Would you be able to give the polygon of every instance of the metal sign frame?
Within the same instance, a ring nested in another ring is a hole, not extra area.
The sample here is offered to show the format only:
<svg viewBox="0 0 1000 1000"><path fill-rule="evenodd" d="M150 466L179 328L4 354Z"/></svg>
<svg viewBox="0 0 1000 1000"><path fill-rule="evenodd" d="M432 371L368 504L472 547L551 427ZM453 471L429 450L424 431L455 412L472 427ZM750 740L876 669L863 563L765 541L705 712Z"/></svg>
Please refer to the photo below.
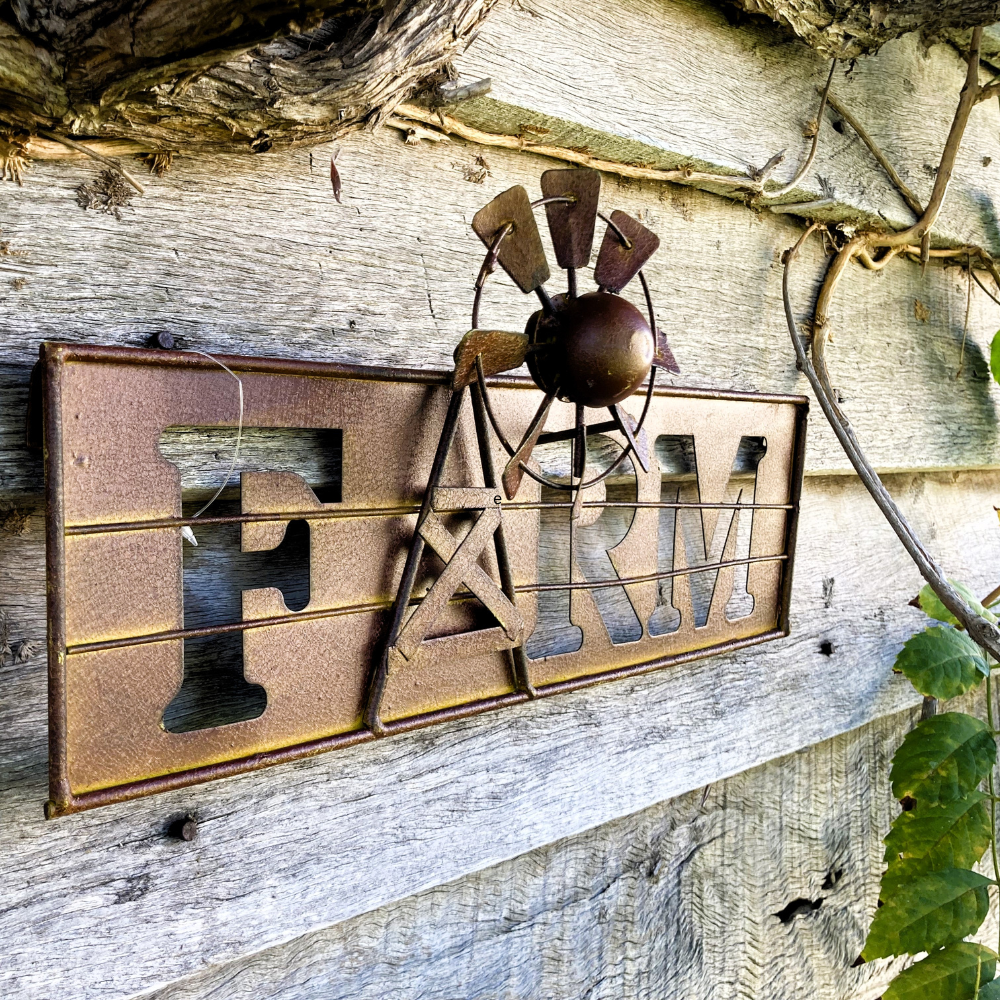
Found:
<svg viewBox="0 0 1000 1000"><path fill-rule="evenodd" d="M180 492L151 435L172 423L235 426L232 394L216 359L188 352L46 343L41 348L41 365L47 502L50 794L46 815L56 816L218 778L693 660L786 636L804 453L807 399L797 396L663 387L655 389L648 427L665 433L699 433L730 444L706 451L706 477L717 495L662 502L657 467L637 486L634 537L616 548L619 579L594 582L578 576L573 555L568 582L537 582L538 512L572 504L542 501L538 484L528 477L512 502L482 484L478 433L468 412L458 422L459 451L449 462L419 530L447 565L472 535L478 543L498 533L502 522L521 517L519 531L509 533L512 580L497 584L497 562L479 546L454 568L454 580L432 599L440 617L474 593L494 612L499 628L425 638L434 617L419 610L436 585L425 573L413 599L408 637L394 648L396 681L375 727L364 724L364 706L385 640L385 623L422 502L449 396L450 374L316 362L219 356L247 384L246 426L344 427L346 489L341 503L320 504L296 476L256 473L244 478L242 514L191 520L180 516ZM184 628L179 562L185 525L240 522L244 550L272 548L291 519L306 519L312 534L311 567L323 569L305 611L284 612L280 591L243 591L243 620L210 629ZM184 639L220 631L241 631L248 661L270 678L268 709L259 720L177 735L148 724L178 681ZM643 636L639 642L612 645L594 615L589 590L616 585L648 616L659 580L676 579L680 592L692 573L711 571L725 583L737 566L746 566L758 604L751 618L728 622L713 595L709 623L697 630L688 622L668 636ZM723 558L714 563L661 570L656 567L656 519L662 509L697 509L707 525L732 510ZM526 662L530 677L518 679L511 651L521 649L536 620L538 593L566 589L585 638L579 651ZM769 467L758 475L753 504L722 500L733 445L745 434L767 435ZM526 431L541 394L529 379L501 375L488 380L494 405L510 426ZM330 688L331 660L310 664L325 628L322 646L367 614L337 665L351 683ZM732 559L737 518L750 508L756 548L744 559ZM464 538L451 536L444 516L459 510L479 519ZM376 593L359 602L369 564L383 573ZM549 419L555 435L571 436L573 420L569 409ZM267 645L279 634L294 656L277 665ZM345 685L351 690L335 713L328 699ZM583 508L612 506L598 499L581 503ZM318 699L304 721L300 705Z"/></svg>

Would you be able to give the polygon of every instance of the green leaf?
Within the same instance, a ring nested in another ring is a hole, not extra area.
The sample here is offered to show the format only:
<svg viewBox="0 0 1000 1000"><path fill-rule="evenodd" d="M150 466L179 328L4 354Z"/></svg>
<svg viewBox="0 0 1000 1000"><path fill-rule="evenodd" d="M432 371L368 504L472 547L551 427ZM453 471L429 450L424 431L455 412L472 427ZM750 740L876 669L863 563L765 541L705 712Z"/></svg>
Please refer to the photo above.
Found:
<svg viewBox="0 0 1000 1000"><path fill-rule="evenodd" d="M975 872L962 869L948 869L926 875L897 887L895 892L884 899L884 905L876 911L863 952L865 960L930 951L960 940L976 931L982 923L989 910L988 886L993 884L991 880Z"/></svg>
<svg viewBox="0 0 1000 1000"><path fill-rule="evenodd" d="M995 381L1000 382L1000 330L991 341L990 356L990 369Z"/></svg>
<svg viewBox="0 0 1000 1000"><path fill-rule="evenodd" d="M982 986L979 992L977 1000L1000 1000L1000 979L995 979Z"/></svg>
<svg viewBox="0 0 1000 1000"><path fill-rule="evenodd" d="M975 1000L976 984L989 982L994 978L997 955L984 946L969 942L959 942L933 952L901 973L890 985L883 995L883 1000Z"/></svg>
<svg viewBox="0 0 1000 1000"><path fill-rule="evenodd" d="M965 633L949 627L935 626L911 637L897 656L894 667L905 675L919 692L927 697L949 699L965 693L978 684L989 671L989 667L980 649Z"/></svg>
<svg viewBox="0 0 1000 1000"><path fill-rule="evenodd" d="M922 803L936 804L960 798L977 787L995 765L997 753L996 743L985 722L966 714L950 712L931 717L919 723L906 737L893 758L891 775L893 794L898 800L908 796Z"/></svg>
<svg viewBox="0 0 1000 1000"><path fill-rule="evenodd" d="M886 848L885 859L890 864L882 879L883 892L890 896L901 883L916 876L949 868L971 869L980 859L990 842L989 816L984 801L989 797L979 792L971 792L963 798L938 805L919 803L913 810L901 813L894 822L884 841Z"/></svg>
<svg viewBox="0 0 1000 1000"><path fill-rule="evenodd" d="M919 591L918 600L921 610L931 618L953 625L958 625L958 621L944 605L928 583ZM983 606L967 586L956 580L949 579L949 583L966 601L974 611L993 623L997 623L997 616Z"/></svg>

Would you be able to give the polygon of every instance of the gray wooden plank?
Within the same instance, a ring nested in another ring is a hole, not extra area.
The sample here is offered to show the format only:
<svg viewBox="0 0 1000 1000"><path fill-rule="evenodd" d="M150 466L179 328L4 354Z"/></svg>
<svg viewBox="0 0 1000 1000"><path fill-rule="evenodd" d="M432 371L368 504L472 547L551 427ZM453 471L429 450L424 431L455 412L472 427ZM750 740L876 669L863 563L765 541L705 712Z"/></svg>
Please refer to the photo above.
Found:
<svg viewBox="0 0 1000 1000"><path fill-rule="evenodd" d="M790 638L751 649L262 772L48 822L40 817L45 791L45 683L41 658L2 671L0 729L3 733L0 845L0 930L6 945L0 979L6 996L39 998L57 981L79 998L126 996L300 936L723 778L914 704L912 688L889 672L895 650L922 618L905 604L919 586L915 572L853 477L809 477L804 501ZM999 483L996 472L890 476L889 487L928 537L950 573L985 593L994 586L1000 548L992 507ZM22 537L0 536L4 593L23 595L20 615L26 634L37 636L42 628L41 534L34 522ZM198 814L202 834L191 845L166 838L168 822L189 811Z"/></svg>
<svg viewBox="0 0 1000 1000"><path fill-rule="evenodd" d="M915 720L916 712L904 712L715 784L301 938L145 994L142 1000L383 1000L515 1000L550 997L596 1000L715 1000L742 997L829 1000L878 996L901 962L878 961L853 969L876 905L881 837L898 811L888 783L888 758Z"/></svg>
<svg viewBox="0 0 1000 1000"><path fill-rule="evenodd" d="M921 616L904 605L920 582L856 481L822 476L846 465L823 422L814 418L791 638L768 646L270 771L45 823L45 689L42 657L0 668L0 932L5 939L4 996L124 997L268 949L631 813L912 705L912 691L888 672L894 651ZM549 159L455 142L407 146L386 130L342 142L343 207L331 198L326 147L253 157L183 157L117 220L77 208L74 189L98 168L76 160L36 164L22 188L0 183L0 340L6 364L0 394L0 499L14 499L33 512L23 536L0 533L0 606L9 609L19 640L44 637L41 475L19 438L28 368L42 338L137 344L164 328L195 349L446 368L465 326L482 250L467 224L482 203L514 182L535 190ZM813 57L749 34L733 36L713 9L696 3L603 5L569 14L548 0L540 18L499 11L497 33L469 56L501 65L484 127L552 124L555 141L591 143L619 158L742 169L783 146L799 150L823 66ZM998 466L996 394L986 375L985 346L997 325L992 305L976 292L962 377L958 369L967 288L957 272L900 262L878 276L852 268L839 297L833 375L879 468L924 470L888 480L951 574L992 590L997 557L994 473L929 472ZM685 370L678 383L800 392L781 312L779 255L800 233L799 224L703 192L604 176L604 204L639 216L664 239L649 272L660 319ZM904 41L892 44L837 88L922 193L953 105L958 60L939 46L924 54ZM997 108L979 108L941 231L946 238L993 240L991 157ZM890 220L906 218L856 140L826 128L818 167L851 211L885 206ZM531 309L499 278L488 292L485 314L515 330ZM616 36L626 51L645 30L646 61L612 79L596 40ZM803 255L794 295L804 313L824 259L817 244ZM167 824L189 810L199 814L202 835L191 845L167 839ZM749 934L737 986L754 985L760 938ZM581 71L571 78L545 66L556 51L569 52ZM704 941L723 946L713 908L706 907ZM790 947L780 954L790 972L803 952ZM931 311L926 324L914 312L917 298ZM588 958L580 982L601 964Z"/></svg>
<svg viewBox="0 0 1000 1000"><path fill-rule="evenodd" d="M514 182L537 192L539 176L553 161L527 154L444 143L407 147L392 130L344 142L340 159L346 205L338 206L331 195L325 148L257 157L183 158L118 220L76 207L72 189L93 172L86 162L40 163L24 188L0 184L3 237L20 253L13 266L29 275L18 290L0 273L0 340L7 364L28 366L43 339L140 344L157 330L170 329L187 348L447 369L455 346L468 326L472 287L484 252L468 225L477 208ZM901 262L876 275L854 266L844 278L833 315L832 372L862 439L880 470L980 467L1000 465L996 391L987 375L987 344L997 325L995 305L975 290L962 375L958 378L967 286L958 270ZM740 205L696 190L605 178L603 203L642 217L663 241L648 270L659 319L683 368L675 384L806 392L805 381L796 371L782 312L780 253L797 239L801 228L789 218L756 215ZM483 323L518 330L534 307L500 274L485 294ZM15 381L0 440L0 463L12 489L27 490L38 470L6 472L19 430L23 382ZM813 420L808 453L810 471L845 470L843 453L822 420ZM803 255L792 287L803 318L825 260L818 239ZM480 185L463 180L463 170L482 152L492 174ZM925 321L914 314L917 299L930 310Z"/></svg>
<svg viewBox="0 0 1000 1000"><path fill-rule="evenodd" d="M528 0L498 7L475 42L456 62L465 79L492 78L491 94L458 106L451 114L480 129L522 137L528 148L534 142L579 149L601 158L656 167L690 166L695 169L743 175L749 163L761 168L777 151L787 150L786 160L771 178L776 186L792 180L809 147L803 128L817 116L818 94L830 69L829 60L762 21L733 24L723 5L700 0L663 4L653 0L599 0L581 7L562 0ZM883 47L876 56L841 65L832 90L865 126L917 196L926 199L966 73L960 56L950 44L925 45L914 32ZM839 117L828 110L816 161L794 189L778 201L805 202L834 197L826 217L902 227L914 218L850 126L837 133L831 126ZM994 102L986 102L973 112L946 207L934 229L939 239L949 244L976 243L998 247L995 213L984 193L996 191L1000 161L992 162L999 115Z"/></svg>

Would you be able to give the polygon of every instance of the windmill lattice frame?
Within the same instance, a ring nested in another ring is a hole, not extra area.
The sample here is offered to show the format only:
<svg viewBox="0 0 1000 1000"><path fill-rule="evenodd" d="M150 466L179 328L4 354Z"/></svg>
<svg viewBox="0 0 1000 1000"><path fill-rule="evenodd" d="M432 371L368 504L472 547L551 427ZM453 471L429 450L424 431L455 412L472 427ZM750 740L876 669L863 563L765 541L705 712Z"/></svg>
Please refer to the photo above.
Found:
<svg viewBox="0 0 1000 1000"><path fill-rule="evenodd" d="M427 610L443 607L463 584L489 608L500 627L481 630L482 652L507 650L515 689L532 697L537 694L530 680L523 622L517 608L489 435L491 429L510 457L501 479L508 500L514 500L524 475L555 489L572 491L572 520L580 518L583 492L606 479L631 456L648 472L650 451L643 427L654 392L657 366L680 371L664 336L657 326L652 297L642 267L659 247L659 238L638 221L618 210L608 217L599 212L600 173L586 168L548 170L541 176L542 198L532 202L523 186L515 186L500 194L477 213L471 226L488 249L475 284L471 329L456 348L451 400L392 611L384 652L372 670L364 721L377 736L385 732L379 711L392 664L403 665L414 653L433 622ZM490 403L486 378L525 364L545 396L516 449L505 436ZM536 293L542 308L529 319L525 333L479 330L479 313L485 282L499 264L525 294ZM483 491L440 489L440 478L453 441L466 387L471 390L484 483ZM568 438L572 443L572 472L570 484L557 482L528 466L537 444ZM587 435L619 430L627 443L608 468L586 480ZM567 272L567 294L551 297L544 287L550 273L533 210L545 206L557 261ZM463 492L469 509L481 512L461 545L444 528L434 512L455 502L456 492ZM428 544L445 561L445 569L407 620L421 559ZM598 291L580 297L576 271L590 261L597 218L608 225L594 269ZM545 421L556 398L575 404L575 423L572 431L544 434ZM487 544L485 527L490 526L500 581L499 589L476 565ZM637 274L642 285L649 320L619 294ZM638 422L620 405L648 378L645 404ZM587 426L585 409L607 406L612 420Z"/></svg>

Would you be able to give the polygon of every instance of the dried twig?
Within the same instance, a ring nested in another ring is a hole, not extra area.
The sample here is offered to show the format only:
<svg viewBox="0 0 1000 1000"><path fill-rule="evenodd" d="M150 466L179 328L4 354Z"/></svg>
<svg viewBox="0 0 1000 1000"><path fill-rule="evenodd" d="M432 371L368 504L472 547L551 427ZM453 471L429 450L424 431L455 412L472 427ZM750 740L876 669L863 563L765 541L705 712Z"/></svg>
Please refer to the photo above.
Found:
<svg viewBox="0 0 1000 1000"><path fill-rule="evenodd" d="M813 201L769 206L769 210L774 214L792 214L810 218L814 212L830 208L836 204L836 199L827 198Z"/></svg>
<svg viewBox="0 0 1000 1000"><path fill-rule="evenodd" d="M878 259L872 258L868 250L863 248L858 251L857 258L861 264L870 270L877 271L882 270L895 257L901 253L905 252L905 248L890 248Z"/></svg>
<svg viewBox="0 0 1000 1000"><path fill-rule="evenodd" d="M824 414L860 478L921 573L945 606L966 629L971 638L996 658L1000 660L1000 630L970 608L949 582L893 500L864 454L849 421L837 403L822 356L817 358L815 335L812 362L808 357L795 320L789 292L790 265L809 236L819 227L814 222L784 257L783 300L786 319L796 356L798 369L805 374ZM838 262L843 258L842 269L853 254L851 240L837 256L828 271L824 289L829 284Z"/></svg>
<svg viewBox="0 0 1000 1000"><path fill-rule="evenodd" d="M780 188L762 193L761 198L768 199L778 197L788 193L794 189L811 167L817 151L821 126L837 61L835 58L831 64L828 80L824 89L815 121L816 125L812 138L812 143L809 154L793 178L787 184Z"/></svg>
<svg viewBox="0 0 1000 1000"><path fill-rule="evenodd" d="M785 157L786 150L782 149L771 157L769 159L762 168L758 169L752 164L748 164L747 173L753 180L763 183L770 175L783 161Z"/></svg>
<svg viewBox="0 0 1000 1000"><path fill-rule="evenodd" d="M830 381L825 359L825 348L829 338L827 323L831 300L838 283L851 260L858 256L870 266L884 265L893 250L907 253L918 252L923 259L930 257L930 250L912 245L912 241L923 238L935 221L944 199L967 122L978 93L978 69L982 30L973 29L966 79L941 160L930 201L916 224L900 233L887 236L872 233L855 235L839 250L828 268L813 314L812 359L808 357L797 329L789 293L789 268L804 242L818 227L812 224L784 258L783 297L786 319L796 355L797 367L806 375L823 411L855 470L923 576L943 603L974 640L995 658L1000 659L1000 630L972 609L953 588L892 499L864 454L848 419L841 409ZM969 263L973 250L994 276L997 268L990 256L978 248L967 248ZM876 262L870 258L870 250L877 247L888 247L890 252Z"/></svg>
<svg viewBox="0 0 1000 1000"><path fill-rule="evenodd" d="M964 355L967 339L972 297L972 273L971 254L967 254L967 269L968 273L967 292L967 301L964 319L962 340L961 344L959 364L956 373L956 378L960 377L963 369L964 361Z"/></svg>
<svg viewBox="0 0 1000 1000"><path fill-rule="evenodd" d="M971 273L973 279L986 294L996 303L1000 306L1000 299L989 290L982 282L973 270Z"/></svg>
<svg viewBox="0 0 1000 1000"><path fill-rule="evenodd" d="M84 154L104 164L111 169L116 171L133 187L142 195L145 189L121 166L119 162L90 149L87 145L43 129L37 129L38 133L43 136Z"/></svg>
<svg viewBox="0 0 1000 1000"><path fill-rule="evenodd" d="M923 213L923 208L917 198L904 182L897 172L865 129L840 101L831 92L828 96L828 103L851 127L863 141L885 172L904 200L919 219Z"/></svg>
<svg viewBox="0 0 1000 1000"><path fill-rule="evenodd" d="M1000 81L995 79L987 84L980 87L979 92L976 99L976 103L980 103L989 99L1000 96Z"/></svg>
<svg viewBox="0 0 1000 1000"><path fill-rule="evenodd" d="M826 375L824 352L828 336L825 329L831 300L841 277L852 259L862 254L867 254L866 267L875 263L870 256L871 250L877 248L904 248L902 252L910 253L913 240L922 240L919 251L922 262L926 262L932 254L925 237L936 220L945 196L964 133L978 90L978 71L982 29L977 27L972 33L967 72L952 125L942 154L931 197L923 213L914 225L902 231L890 234L868 233L859 234L851 238L836 255L828 271L816 303L813 324L814 335L813 357L819 377L834 400L833 394ZM985 261L990 256L977 248L978 255Z"/></svg>
<svg viewBox="0 0 1000 1000"><path fill-rule="evenodd" d="M414 121L480 145L532 152L540 155L593 168L603 172L633 179L688 184L708 184L754 192L762 191L762 184L748 175L715 174L684 167L673 169L650 168L601 159L576 149L533 142L522 135L515 136L482 131L443 113L436 113L417 104L403 103L396 107L394 116L384 123L405 132Z"/></svg>
<svg viewBox="0 0 1000 1000"><path fill-rule="evenodd" d="M443 83L438 84L433 91L429 102L431 107L454 106L465 101L485 95L491 90L492 84L491 78L484 78L462 86L450 85Z"/></svg>
<svg viewBox="0 0 1000 1000"><path fill-rule="evenodd" d="M957 156L971 112L976 103L980 90L978 78L982 31L981 27L973 28L972 39L968 56L967 73L951 128L942 153L931 196L923 213L914 225L903 231L871 238L868 245L892 247L922 239L930 230L936 220L944 200L954 169Z"/></svg>

